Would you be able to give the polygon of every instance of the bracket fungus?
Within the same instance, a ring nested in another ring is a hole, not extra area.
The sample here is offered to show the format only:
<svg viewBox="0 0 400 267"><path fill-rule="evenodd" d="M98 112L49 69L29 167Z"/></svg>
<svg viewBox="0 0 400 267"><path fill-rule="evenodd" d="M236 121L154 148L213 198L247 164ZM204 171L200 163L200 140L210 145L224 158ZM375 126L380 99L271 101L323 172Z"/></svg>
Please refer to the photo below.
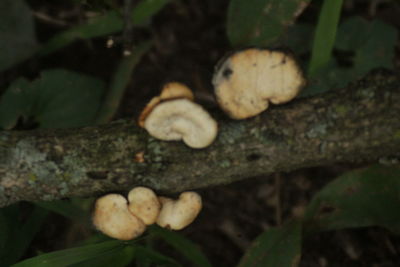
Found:
<svg viewBox="0 0 400 267"><path fill-rule="evenodd" d="M194 100L194 96L192 92L188 87L181 83L177 82L171 82L166 84L165 84L159 96L153 97L140 114L138 122L141 127L144 127L144 123L146 118L151 112L156 105L163 101L171 100L174 99L185 98L193 101Z"/></svg>
<svg viewBox="0 0 400 267"><path fill-rule="evenodd" d="M128 202L124 196L117 194L108 194L98 199L95 204L95 209L93 215L93 223L96 227L99 230L110 237L122 240L131 240L142 234L146 230L146 225L138 218L131 213L128 208Z"/></svg>
<svg viewBox="0 0 400 267"><path fill-rule="evenodd" d="M300 68L296 61L291 54L282 51L254 48L236 52L232 54L217 65L213 78L213 84L217 100L222 109L233 119L245 119L257 115L268 108L270 102L274 104L280 104L285 103L293 99L305 85L306 81Z"/></svg>
<svg viewBox="0 0 400 267"><path fill-rule="evenodd" d="M178 200L173 200L169 198L163 197L159 197L159 201L161 202L162 206L161 211L159 215L157 220L157 224L162 227L168 228L174 230L180 230L192 223L199 213L202 207L202 203L201 196L194 192L185 192L181 193Z"/></svg>
<svg viewBox="0 0 400 267"><path fill-rule="evenodd" d="M146 230L146 226L155 223L160 212L161 205L155 193L150 189L143 187L136 187L131 190L128 195L128 201L124 196L117 194L108 194L96 200L93 216L93 223L98 230L111 237L122 240L130 240L135 238L142 234Z"/></svg>
<svg viewBox="0 0 400 267"><path fill-rule="evenodd" d="M156 222L158 216L160 211L161 206L159 201L155 193L151 189L144 187L135 187L129 192L128 196L129 206L128 208L131 213L143 221L146 225L150 225Z"/></svg>
<svg viewBox="0 0 400 267"><path fill-rule="evenodd" d="M195 148L204 148L211 144L217 136L217 122L210 116L208 112L199 105L193 102L193 95L187 87L179 83L170 83L165 86L160 96L153 98L143 111L139 118L139 125L146 129L150 135L158 139L167 141L182 140L190 147Z"/></svg>

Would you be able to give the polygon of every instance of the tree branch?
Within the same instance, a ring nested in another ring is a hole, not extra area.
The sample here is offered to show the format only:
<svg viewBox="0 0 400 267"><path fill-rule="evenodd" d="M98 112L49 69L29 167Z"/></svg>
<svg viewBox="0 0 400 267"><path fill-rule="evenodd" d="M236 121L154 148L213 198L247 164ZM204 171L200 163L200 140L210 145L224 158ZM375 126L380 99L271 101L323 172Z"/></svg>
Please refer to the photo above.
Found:
<svg viewBox="0 0 400 267"><path fill-rule="evenodd" d="M400 78L383 72L375 72L361 81L349 86L345 89L310 98L300 99L286 105L272 107L261 115L245 121L232 121L221 115L218 119L220 128L218 138L210 147L200 150L194 150L187 147L181 142L165 142L154 140L143 130L134 125L131 121L119 121L106 125L76 129L41 130L27 131L0 131L0 207L22 200L49 200L75 196L87 196L115 190L127 190L136 185L143 185L165 193L170 193L228 183L255 176L341 162L355 162L376 160L382 157L400 152Z"/></svg>

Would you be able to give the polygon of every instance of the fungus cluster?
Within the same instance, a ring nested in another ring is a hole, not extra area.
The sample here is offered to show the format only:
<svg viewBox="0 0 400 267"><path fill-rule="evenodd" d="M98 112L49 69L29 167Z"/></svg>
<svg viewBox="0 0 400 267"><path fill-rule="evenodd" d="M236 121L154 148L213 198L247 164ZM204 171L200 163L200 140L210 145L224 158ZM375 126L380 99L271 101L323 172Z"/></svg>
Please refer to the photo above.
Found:
<svg viewBox="0 0 400 267"><path fill-rule="evenodd" d="M257 115L267 109L270 103L275 104L285 103L295 98L306 82L301 69L291 53L281 51L256 48L251 48L236 52L224 58L217 66L212 81L217 101L222 109L233 119L246 119ZM147 105L139 117L139 125L147 130L150 135L158 139L167 141L176 140L182 140L189 146L193 148L204 148L213 142L217 134L217 124L207 112L199 105L193 102L194 98L193 94L189 88L179 82L171 82L164 86L159 96L154 97Z"/></svg>
<svg viewBox="0 0 400 267"><path fill-rule="evenodd" d="M251 48L234 53L227 57L218 64L212 80L217 101L223 110L233 119L245 119L257 115L267 109L270 103L277 104L285 103L293 99L305 85L306 81L299 66L291 54L274 50ZM93 222L97 229L114 238L125 240L133 239L143 233L148 225L155 223L163 227L175 230L182 229L192 222L200 211L202 206L201 198L196 192L183 192L177 201L164 197L157 197L152 190L142 187L138 187L131 190L128 195L128 199L119 194L110 194L96 200ZM147 105L140 115L138 123L154 137L164 141L181 140L191 148L204 148L211 144L217 136L217 124L204 108L193 102L194 98L193 94L189 88L178 82L165 84L159 96L154 97Z"/></svg>
<svg viewBox="0 0 400 267"><path fill-rule="evenodd" d="M92 220L96 228L110 237L122 240L130 240L139 236L145 231L147 226L156 223L162 227L174 230L180 230L192 223L199 213L202 206L201 196L194 192L183 192L177 201L166 197L157 197L155 193L150 189L143 187L137 187L128 192L128 199L121 195L117 194L109 194L102 197L96 201Z"/></svg>

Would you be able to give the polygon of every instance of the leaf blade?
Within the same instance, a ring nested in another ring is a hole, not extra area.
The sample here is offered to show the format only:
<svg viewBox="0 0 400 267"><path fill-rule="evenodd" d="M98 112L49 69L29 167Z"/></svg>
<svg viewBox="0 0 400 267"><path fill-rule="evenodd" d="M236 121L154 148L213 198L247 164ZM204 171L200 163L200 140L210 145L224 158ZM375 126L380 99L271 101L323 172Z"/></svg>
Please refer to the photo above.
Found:
<svg viewBox="0 0 400 267"><path fill-rule="evenodd" d="M335 42L336 34L340 16L343 0L324 0L322 8L320 13L313 43L311 59L309 64L308 73L308 77L313 77L318 74L318 71L326 66L330 60Z"/></svg>
<svg viewBox="0 0 400 267"><path fill-rule="evenodd" d="M29 6L22 0L1 0L0 5L0 72L5 70L27 59L35 53L39 46L36 37L33 17Z"/></svg>
<svg viewBox="0 0 400 267"><path fill-rule="evenodd" d="M298 266L301 254L301 244L302 226L301 222L293 222L280 228L275 228L267 230L254 240L252 246L248 249L237 267L274 267L278 266L283 267L291 267Z"/></svg>
<svg viewBox="0 0 400 267"><path fill-rule="evenodd" d="M204 267L211 267L211 264L207 258L200 249L197 244L186 238L182 235L178 233L173 232L157 226L150 226L150 232L156 236L161 238L182 254L185 257L192 262L195 266Z"/></svg>
<svg viewBox="0 0 400 267"><path fill-rule="evenodd" d="M233 0L229 3L227 18L227 34L231 44L235 47L253 45L260 46L271 45L284 31L293 22L309 3L309 0L257 0L253 1L241 0Z"/></svg>
<svg viewBox="0 0 400 267"><path fill-rule="evenodd" d="M67 266L81 262L98 256L104 253L110 253L110 252L122 250L124 247L123 243L119 241L108 241L97 244L67 249L44 254L25 260L11 266L16 267L34 267L38 266L43 267L50 266L48 267L58 266L60 267Z"/></svg>
<svg viewBox="0 0 400 267"><path fill-rule="evenodd" d="M124 57L120 62L118 67L113 76L111 84L108 92L104 100L96 117L96 123L105 123L111 120L115 114L118 108L124 92L129 82L132 77L132 73L135 67L139 62L142 57L151 47L152 43L150 42L145 42L136 46L132 49L132 53L129 57Z"/></svg>
<svg viewBox="0 0 400 267"><path fill-rule="evenodd" d="M0 127L7 128L14 126L19 117L32 118L42 128L62 128L87 126L94 123L95 116L99 108L105 87L104 82L96 78L89 76L61 69L55 69L42 72L39 78L30 83L21 79L14 83L8 88L0 101L0 112L9 109L6 101L10 100L10 91L18 89L18 96L16 108L10 113L11 115L0 116Z"/></svg>
<svg viewBox="0 0 400 267"><path fill-rule="evenodd" d="M400 215L398 211L400 208L400 167L384 167L376 165L369 168L349 172L336 179L318 192L310 203L306 211L305 220L307 222L309 231L323 231L337 229L372 226L382 226L391 229L398 229L398 223L400 220Z"/></svg>
<svg viewBox="0 0 400 267"><path fill-rule="evenodd" d="M81 208L66 200L56 200L52 201L38 201L34 204L42 208L53 212L61 215L72 220L81 221L84 219L87 219L89 214Z"/></svg>
<svg viewBox="0 0 400 267"><path fill-rule="evenodd" d="M44 221L47 217L48 213L47 211L38 207L34 207L32 212L27 220L23 223L19 222L20 210L19 205L15 205L7 208L9 211L3 214L7 217L8 223L8 229L9 229L7 241L6 251L1 256L1 263L8 266L14 263L20 259L23 255L29 246L35 236L40 229Z"/></svg>
<svg viewBox="0 0 400 267"><path fill-rule="evenodd" d="M124 23L119 11L113 10L90 20L86 24L79 25L58 34L49 39L41 48L38 53L42 56L50 54L70 44L79 39L88 39L113 34L123 30ZM146 0L141 2L132 10L132 23L136 26L145 26L148 21L167 4L168 4L170 0Z"/></svg>

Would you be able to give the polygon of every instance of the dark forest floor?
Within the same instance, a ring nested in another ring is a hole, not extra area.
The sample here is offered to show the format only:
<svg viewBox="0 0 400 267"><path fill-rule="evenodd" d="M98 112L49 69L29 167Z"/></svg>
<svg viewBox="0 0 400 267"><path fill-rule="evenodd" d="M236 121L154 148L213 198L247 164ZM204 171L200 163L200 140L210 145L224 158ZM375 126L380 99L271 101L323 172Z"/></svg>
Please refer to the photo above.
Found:
<svg viewBox="0 0 400 267"><path fill-rule="evenodd" d="M267 177L258 177L230 185L211 188L201 191L204 202L204 208L198 219L189 227L183 231L186 236L198 243L215 266L235 266L254 238L264 230L279 225L296 216L301 216L306 205L317 191L330 181L347 170L360 167L346 164L342 164L279 174ZM231 49L225 34L225 16L228 0L189 0L172 2L153 19L151 30L134 29L132 38L137 42L151 35L155 40L155 45L136 68L130 85L126 92L116 118L136 118L147 101L158 92L164 81L178 80L187 83L194 91L198 101L210 108L215 107L212 93L211 80L214 66L221 57ZM303 244L302 260L300 266L308 267L321 266L370 266L379 267L400 266L400 238L381 228L365 228L321 233L306 240ZM78 42L56 53L44 58L39 62L34 60L7 72L8 82L22 74L34 77L41 70L47 68L61 67L93 75L109 81L112 73L117 65L121 52L120 36L114 36L117 44L112 48L106 48L107 38L97 38L91 41ZM66 248L89 233L55 215L47 222L46 233L36 240L31 251L49 251ZM63 19L69 23L75 23L82 11L69 1L55 1L31 0L27 1L36 12L42 12L55 17L68 13L75 14ZM400 9L388 3L375 10L375 16L383 18L394 25L400 26ZM40 41L44 41L55 33L66 28L37 18L37 30ZM371 16L368 1L347 1L344 15L357 13L364 16ZM313 21L317 15L318 7L310 6L300 20Z"/></svg>

